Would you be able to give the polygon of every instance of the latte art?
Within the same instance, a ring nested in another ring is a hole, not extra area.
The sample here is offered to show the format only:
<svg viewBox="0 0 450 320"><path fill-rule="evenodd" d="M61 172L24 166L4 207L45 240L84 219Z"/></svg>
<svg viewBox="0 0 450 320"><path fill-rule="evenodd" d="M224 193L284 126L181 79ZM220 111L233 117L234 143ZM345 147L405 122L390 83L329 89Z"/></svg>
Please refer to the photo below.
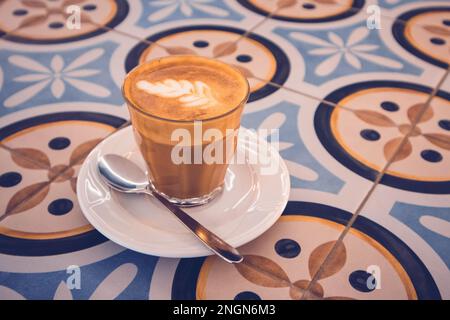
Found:
<svg viewBox="0 0 450 320"><path fill-rule="evenodd" d="M146 80L141 80L136 83L137 88L146 92L149 94L155 95L164 98L177 98L183 107L199 107L211 105L217 103L212 94L210 87L202 81L194 81L193 83L187 80L182 80L166 79L164 80L153 83Z"/></svg>
<svg viewBox="0 0 450 320"><path fill-rule="evenodd" d="M160 118L182 121L201 120L217 117L230 111L240 104L245 99L248 92L248 82L240 72L221 62L196 56L176 56L160 58L150 63L144 63L135 68L127 77L123 87L124 95L142 111Z"/></svg>

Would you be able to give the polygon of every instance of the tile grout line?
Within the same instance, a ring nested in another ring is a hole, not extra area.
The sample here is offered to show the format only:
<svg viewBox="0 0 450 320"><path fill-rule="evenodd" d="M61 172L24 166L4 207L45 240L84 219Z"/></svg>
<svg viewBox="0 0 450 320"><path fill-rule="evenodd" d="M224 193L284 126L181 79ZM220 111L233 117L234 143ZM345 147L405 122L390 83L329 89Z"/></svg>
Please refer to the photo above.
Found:
<svg viewBox="0 0 450 320"><path fill-rule="evenodd" d="M261 78L254 76L253 77L254 79L265 82L265 83L280 88L278 89L283 89L299 95L302 96L309 98L322 103L322 102L330 106L331 107L338 107L349 111L353 111L353 110L341 104L332 102L325 99L314 96L308 93L303 92L296 89L295 89L269 81L267 81Z"/></svg>
<svg viewBox="0 0 450 320"><path fill-rule="evenodd" d="M349 221L322 263L318 270L314 275L306 289L306 293L301 298L302 300L307 298L312 286L320 279L318 279L322 272L324 267L334 255L338 247L342 242L369 199L380 182L382 178L397 155L402 149L407 140L412 133L423 115L430 106L432 100L446 79L450 72L450 67L441 78L436 86L429 95L424 104L425 106L416 117L414 122L408 133L403 138L401 142L383 168L381 172L379 172L371 187L366 194L360 203Z"/></svg>
<svg viewBox="0 0 450 320"><path fill-rule="evenodd" d="M228 48L239 43L242 39L247 38L254 31L262 25L268 21L282 9L285 7L280 6L275 9L266 15L258 22L254 25L248 29L242 34L234 41L228 46L218 53L213 56L213 60L214 59L219 56L221 56L221 53L225 52Z"/></svg>

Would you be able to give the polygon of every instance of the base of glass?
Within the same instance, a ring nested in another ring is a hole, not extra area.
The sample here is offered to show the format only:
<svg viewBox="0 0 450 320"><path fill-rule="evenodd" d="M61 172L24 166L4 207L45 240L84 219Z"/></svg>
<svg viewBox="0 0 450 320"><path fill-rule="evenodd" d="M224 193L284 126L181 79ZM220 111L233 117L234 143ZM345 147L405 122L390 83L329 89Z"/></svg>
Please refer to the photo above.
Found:
<svg viewBox="0 0 450 320"><path fill-rule="evenodd" d="M218 187L208 194L198 197L183 199L178 198L169 196L164 193L159 191L154 187L152 183L150 183L149 186L152 192L158 193L160 195L166 199L170 202L178 206L183 207L193 207L203 205L208 203L211 201L218 195L223 191L223 185L222 185Z"/></svg>

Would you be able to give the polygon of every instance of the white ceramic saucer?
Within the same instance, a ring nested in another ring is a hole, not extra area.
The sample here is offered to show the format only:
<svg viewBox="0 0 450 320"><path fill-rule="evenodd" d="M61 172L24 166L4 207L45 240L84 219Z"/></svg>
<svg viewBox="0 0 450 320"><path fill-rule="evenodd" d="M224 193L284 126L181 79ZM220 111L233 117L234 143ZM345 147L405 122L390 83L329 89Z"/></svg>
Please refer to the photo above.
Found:
<svg viewBox="0 0 450 320"><path fill-rule="evenodd" d="M95 148L86 159L78 175L77 193L81 209L88 220L98 231L111 240L123 246L136 251L161 257L194 257L212 255L211 251L207 248L178 221L165 207L152 197L141 195L125 194L110 190L100 177L96 167L99 157L105 154L113 153L127 157L144 169L145 164L136 145L131 127L126 127L106 139ZM273 174L265 174L261 164L249 164L256 161L249 161L245 164L231 164L226 175L224 191L208 204L202 206L184 209L202 224L233 246L238 247L256 238L273 225L281 214L288 200L290 185L289 175L286 166L277 151L270 147L267 155L272 163L278 163ZM242 131L249 131L241 127L237 153L243 152L247 155L255 150L259 150L256 145L242 141ZM263 140L258 140L258 145L267 143Z"/></svg>

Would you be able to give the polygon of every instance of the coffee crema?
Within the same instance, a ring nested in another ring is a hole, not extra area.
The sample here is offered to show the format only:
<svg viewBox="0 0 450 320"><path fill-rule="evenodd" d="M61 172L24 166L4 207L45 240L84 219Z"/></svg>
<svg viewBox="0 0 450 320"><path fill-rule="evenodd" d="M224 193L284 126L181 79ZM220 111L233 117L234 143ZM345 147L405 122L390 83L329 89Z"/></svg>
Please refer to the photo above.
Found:
<svg viewBox="0 0 450 320"><path fill-rule="evenodd" d="M128 105L135 138L148 169L148 177L154 191L167 198L171 202L183 205L196 205L206 203L215 197L222 189L229 161L233 155L237 144L237 132L240 126L240 118L249 94L249 86L246 78L237 70L222 62L198 56L180 56L176 55L157 59L140 65L131 71L124 80L123 93ZM215 162L197 161L197 155L202 156L208 152L225 155L224 161ZM180 140L180 132L186 133L190 138ZM188 161L178 161L179 157ZM207 132L215 134L208 137ZM198 128L204 133L198 134ZM178 154L179 146L182 153Z"/></svg>
<svg viewBox="0 0 450 320"><path fill-rule="evenodd" d="M203 120L216 117L229 112L247 98L248 90L248 85L247 81L240 72L221 62L196 56L186 57L174 56L157 60L150 64L144 64L131 71L124 84L124 93L128 100L144 112L157 117L171 120L182 121Z"/></svg>

